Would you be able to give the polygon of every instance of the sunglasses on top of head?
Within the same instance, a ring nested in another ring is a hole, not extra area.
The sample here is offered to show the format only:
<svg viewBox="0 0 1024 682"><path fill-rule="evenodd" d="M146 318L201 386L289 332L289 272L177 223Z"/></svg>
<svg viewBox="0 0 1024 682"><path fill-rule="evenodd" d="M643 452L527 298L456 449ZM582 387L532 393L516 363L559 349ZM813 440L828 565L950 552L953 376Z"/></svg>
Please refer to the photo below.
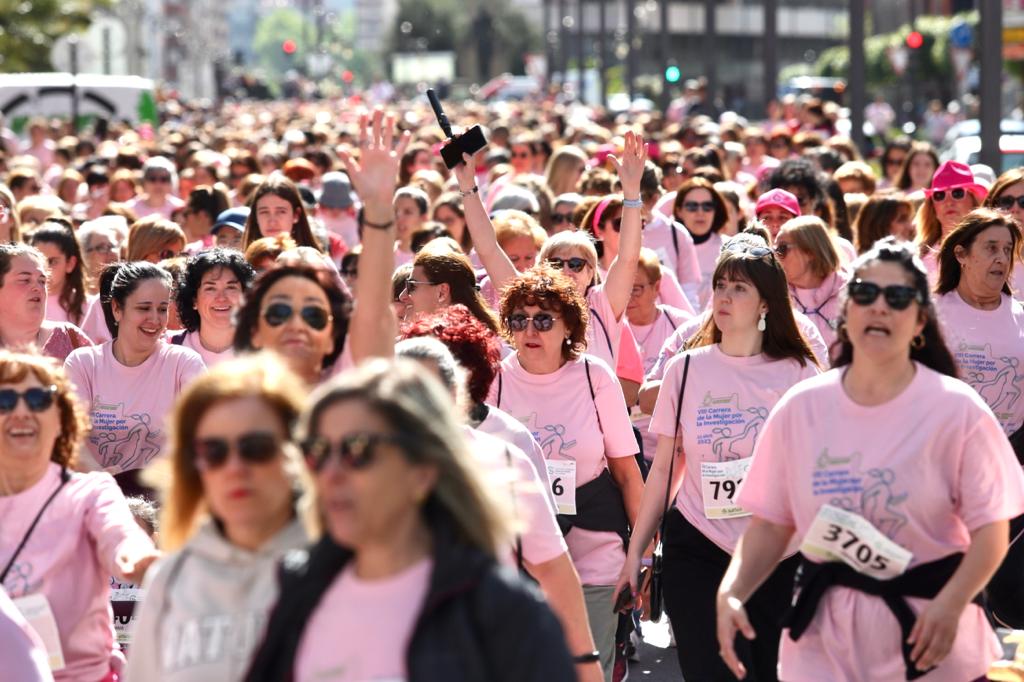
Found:
<svg viewBox="0 0 1024 682"><path fill-rule="evenodd" d="M914 302L923 303L923 296L915 287L904 285L891 285L883 287L877 284L859 279L854 279L848 285L848 292L851 300L858 305L863 306L872 305L883 294L887 305L894 310L901 311L906 309Z"/></svg>
<svg viewBox="0 0 1024 682"><path fill-rule="evenodd" d="M312 438L301 445L309 467L315 471L321 471L328 461L333 458L349 469L356 470L364 469L374 463L376 447L382 443L389 443L405 449L408 445L405 439L399 436L377 433L362 432L347 435L334 443L323 437Z"/></svg>
<svg viewBox="0 0 1024 682"><path fill-rule="evenodd" d="M751 256L757 258L773 254L771 248L748 244L750 243L736 241L727 243L724 248L725 251L739 255L746 256Z"/></svg>
<svg viewBox="0 0 1024 682"><path fill-rule="evenodd" d="M537 332L545 332L552 329L555 321L558 317L546 312L540 312L531 317L521 313L514 313L507 318L507 324L510 330L514 332L521 332L526 330L531 322Z"/></svg>
<svg viewBox="0 0 1024 682"><path fill-rule="evenodd" d="M963 188L955 188L950 191L942 190L936 190L930 195L935 202L944 202L948 194L955 200L960 200L964 199L967 193L967 190Z"/></svg>
<svg viewBox="0 0 1024 682"><path fill-rule="evenodd" d="M298 310L300 317L306 325L317 331L321 331L327 327L333 317L327 309L314 305L307 305ZM277 327L287 322L297 312L289 303L278 302L270 305L264 310L262 315L267 324L273 327Z"/></svg>
<svg viewBox="0 0 1024 682"><path fill-rule="evenodd" d="M20 392L14 389L0 389L0 414L7 414L16 409L18 401L23 399L30 412L42 412L46 410L52 405L57 388L54 384L48 387L32 387Z"/></svg>
<svg viewBox="0 0 1024 682"><path fill-rule="evenodd" d="M231 450L235 450L244 462L252 464L264 463L273 459L278 453L280 449L280 439L271 432L249 432L240 436L233 442L227 439L214 437L197 439L193 444L194 459L196 468L201 471L210 471L222 467L228 460Z"/></svg>
<svg viewBox="0 0 1024 682"><path fill-rule="evenodd" d="M552 268L560 270L566 267L571 271L575 273L581 272L589 264L586 259L578 257L572 257L567 259L563 259L555 257L548 257L547 262Z"/></svg>

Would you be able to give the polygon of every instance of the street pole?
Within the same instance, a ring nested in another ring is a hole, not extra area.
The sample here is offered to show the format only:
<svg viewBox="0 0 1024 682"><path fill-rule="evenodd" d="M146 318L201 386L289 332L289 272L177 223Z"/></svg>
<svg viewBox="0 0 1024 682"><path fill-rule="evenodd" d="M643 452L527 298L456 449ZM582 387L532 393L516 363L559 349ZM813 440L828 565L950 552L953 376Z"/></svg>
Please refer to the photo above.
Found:
<svg viewBox="0 0 1024 682"><path fill-rule="evenodd" d="M626 15L627 21L627 33L628 49L626 66L627 88L629 98L631 102L635 99L636 94L635 89L636 67L636 44L641 42L637 40L636 31L635 0L625 0Z"/></svg>
<svg viewBox="0 0 1024 682"><path fill-rule="evenodd" d="M982 147L980 157L981 162L989 166L998 176L1002 171L1002 162L1000 148L1000 142L1002 107L1001 86L1003 59L1002 54L1002 0L981 0L980 27L979 44L981 52L980 59L980 117Z"/></svg>
<svg viewBox="0 0 1024 682"><path fill-rule="evenodd" d="M554 47L551 38L552 27L551 24L551 18L552 4L551 0L543 0L542 4L543 12L543 25L545 48L545 58L546 84L549 89L554 68Z"/></svg>
<svg viewBox="0 0 1024 682"><path fill-rule="evenodd" d="M567 15L567 0L558 0L558 19L559 41L558 51L559 55L559 71L561 75L560 85L564 93L567 84L568 54L568 29L564 22Z"/></svg>
<svg viewBox="0 0 1024 682"><path fill-rule="evenodd" d="M770 107L775 98L778 78L777 21L778 0L763 0L764 25L763 48L764 76L763 102L766 118Z"/></svg>
<svg viewBox="0 0 1024 682"><path fill-rule="evenodd" d="M607 106L607 6L607 0L598 0L599 4L599 23L598 48L599 76L601 106Z"/></svg>
<svg viewBox="0 0 1024 682"><path fill-rule="evenodd" d="M79 39L77 35L72 35L68 37L70 71L72 78L70 91L71 101L71 121L72 131L77 133L78 127L79 108L77 78L79 66L78 61L78 56Z"/></svg>
<svg viewBox="0 0 1024 682"><path fill-rule="evenodd" d="M670 44L668 24L669 6L669 0L660 0L659 5L660 14L659 19L661 63L662 79L661 108L663 112L667 111L671 101L670 83L667 78L667 68L670 62Z"/></svg>
<svg viewBox="0 0 1024 682"><path fill-rule="evenodd" d="M850 66L847 90L850 105L851 137L856 148L863 152L865 148L864 127L864 115L866 104L866 67L864 46L865 30L865 0L850 0L849 35Z"/></svg>
<svg viewBox="0 0 1024 682"><path fill-rule="evenodd" d="M707 84L706 91L708 99L707 103L713 110L717 97L717 59L721 56L715 47L717 29L716 24L716 0L704 0L704 9L705 23L704 30L704 74Z"/></svg>
<svg viewBox="0 0 1024 682"><path fill-rule="evenodd" d="M585 62L584 27L584 0L577 0L577 18L576 22L577 28L577 89L578 101L585 104L585 96L584 92L585 82Z"/></svg>

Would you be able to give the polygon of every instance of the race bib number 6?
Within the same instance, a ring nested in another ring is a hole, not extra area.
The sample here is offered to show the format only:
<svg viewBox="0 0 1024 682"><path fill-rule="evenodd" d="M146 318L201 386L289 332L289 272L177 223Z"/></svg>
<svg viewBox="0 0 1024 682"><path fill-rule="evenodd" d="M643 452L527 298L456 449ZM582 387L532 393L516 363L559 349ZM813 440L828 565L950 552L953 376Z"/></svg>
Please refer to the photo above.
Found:
<svg viewBox="0 0 1024 682"><path fill-rule="evenodd" d="M800 547L800 551L806 556L824 561L841 561L861 573L880 580L888 580L904 573L913 557L912 553L895 543L879 531L866 519L854 513L829 505L822 505Z"/></svg>
<svg viewBox="0 0 1024 682"><path fill-rule="evenodd" d="M556 504L558 514L576 515L576 462L572 460L545 460L549 484Z"/></svg>
<svg viewBox="0 0 1024 682"><path fill-rule="evenodd" d="M719 462L701 462L701 485L705 516L710 519L735 518L751 515L734 502L735 496L750 467L752 458L747 458L738 460Z"/></svg>

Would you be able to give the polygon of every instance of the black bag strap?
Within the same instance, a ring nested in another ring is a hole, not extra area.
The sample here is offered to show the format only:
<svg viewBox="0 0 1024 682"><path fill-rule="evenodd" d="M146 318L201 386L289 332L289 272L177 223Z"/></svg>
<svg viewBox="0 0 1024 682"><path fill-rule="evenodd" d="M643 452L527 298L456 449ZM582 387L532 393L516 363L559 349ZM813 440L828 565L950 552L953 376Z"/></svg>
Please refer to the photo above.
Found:
<svg viewBox="0 0 1024 682"><path fill-rule="evenodd" d="M611 339L606 325L596 310L591 307L589 311L592 317L596 319L604 335L610 353L610 357L614 360L615 356L615 352L613 348Z"/></svg>
<svg viewBox="0 0 1024 682"><path fill-rule="evenodd" d="M183 345L187 332L188 331L182 331L182 332L172 335L169 342L173 345Z"/></svg>
<svg viewBox="0 0 1024 682"><path fill-rule="evenodd" d="M500 408L503 384L502 383L502 373L499 371L497 378L498 384L495 407Z"/></svg>
<svg viewBox="0 0 1024 682"><path fill-rule="evenodd" d="M684 362L684 367L682 380L677 400L675 415L675 432L673 437L672 450L670 461L669 474L667 479L663 509L660 525L659 534L663 541L665 532L667 513L669 509L669 505L673 472L674 472L674 461L676 457L676 440L678 439L680 430L681 408L685 391L690 363L691 355L686 355Z"/></svg>
<svg viewBox="0 0 1024 682"><path fill-rule="evenodd" d="M16 548L13 554L0 574L0 584L3 583L12 567L33 533L42 516L58 494L70 480L71 476L66 467L62 467L60 474L60 483L57 488L53 491L43 504Z"/></svg>
<svg viewBox="0 0 1024 682"><path fill-rule="evenodd" d="M596 394L593 385L589 365L589 361L584 357L584 364L589 390L594 406L599 428L603 436L604 433L603 426L601 419L600 411L596 402Z"/></svg>
<svg viewBox="0 0 1024 682"><path fill-rule="evenodd" d="M661 304L656 307L664 314L666 319L670 325L674 332L678 327L678 326L673 320L670 314L665 309Z"/></svg>
<svg viewBox="0 0 1024 682"><path fill-rule="evenodd" d="M669 221L669 226L677 262L679 258L679 252L678 235L676 226L674 221ZM677 272L678 270L678 263L677 265Z"/></svg>

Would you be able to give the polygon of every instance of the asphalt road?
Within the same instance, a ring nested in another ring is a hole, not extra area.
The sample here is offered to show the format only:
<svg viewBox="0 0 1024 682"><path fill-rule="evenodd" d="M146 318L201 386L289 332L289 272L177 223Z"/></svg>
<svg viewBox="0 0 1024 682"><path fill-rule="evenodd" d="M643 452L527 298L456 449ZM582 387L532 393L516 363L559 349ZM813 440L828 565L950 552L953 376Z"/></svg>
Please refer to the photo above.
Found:
<svg viewBox="0 0 1024 682"><path fill-rule="evenodd" d="M670 646L670 636L667 621L660 623L643 623L643 642L639 649L639 662L631 662L628 682L681 682L682 678L677 661L676 649Z"/></svg>

